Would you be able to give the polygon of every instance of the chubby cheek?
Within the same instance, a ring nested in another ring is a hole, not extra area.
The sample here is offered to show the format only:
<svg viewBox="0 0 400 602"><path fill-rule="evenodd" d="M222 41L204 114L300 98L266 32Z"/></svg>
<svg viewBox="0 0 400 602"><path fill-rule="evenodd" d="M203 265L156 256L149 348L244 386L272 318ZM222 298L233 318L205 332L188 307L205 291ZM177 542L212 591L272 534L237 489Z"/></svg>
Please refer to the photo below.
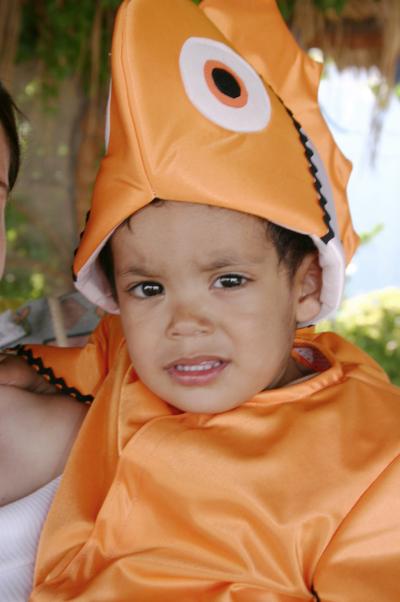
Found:
<svg viewBox="0 0 400 602"><path fill-rule="evenodd" d="M241 307L234 313L230 312L227 314L231 327L233 326L237 334L243 340L250 339L256 341L260 341L268 345L269 341L275 340L276 343L285 338L284 334L295 326L294 316L287 298L282 297L278 299L273 303L264 302L262 299L252 303L247 303Z"/></svg>
<svg viewBox="0 0 400 602"><path fill-rule="evenodd" d="M140 380L151 390L157 395L164 398L165 394L162 384L165 379L165 373L162 367L162 359L160 356L161 345L160 344L160 334L154 322L145 321L134 319L122 320L123 326L127 342L128 350L132 365Z"/></svg>
<svg viewBox="0 0 400 602"><path fill-rule="evenodd" d="M267 376L280 368L286 362L291 350L295 328L295 318L287 299L280 299L281 303L269 308L264 306L257 311L250 307L236 320L240 327L236 329L236 344L240 350L240 354L243 358L244 362L255 375L259 374Z"/></svg>

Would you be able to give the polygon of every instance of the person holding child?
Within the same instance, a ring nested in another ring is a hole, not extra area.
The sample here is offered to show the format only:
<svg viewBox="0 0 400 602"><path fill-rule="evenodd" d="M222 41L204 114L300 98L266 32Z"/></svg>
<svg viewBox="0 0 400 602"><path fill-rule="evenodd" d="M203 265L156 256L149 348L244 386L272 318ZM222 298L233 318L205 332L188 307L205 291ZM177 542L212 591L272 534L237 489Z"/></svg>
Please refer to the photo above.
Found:
<svg viewBox="0 0 400 602"><path fill-rule="evenodd" d="M107 129L107 151L96 180L91 213L74 262L77 289L100 306L121 316L107 318L85 350L72 352L36 347L19 351L41 372L50 373L81 395L95 398L76 440L40 541L32 600L129 601L245 601L396 602L399 598L400 533L399 462L400 393L366 354L332 333L317 334L306 328L337 308L342 293L345 267L357 244L343 190L349 169L334 145L316 105L318 69L295 45L272 0L225 0L204 0L198 9L190 0L124 0L116 19L112 52L112 80Z"/></svg>
<svg viewBox="0 0 400 602"><path fill-rule="evenodd" d="M5 602L26 602L31 590L37 544L42 526L52 499L59 482L59 478L76 434L86 412L86 407L73 401L70 397L57 394L55 388L25 372L35 391L21 390L12 386L14 377L7 362L7 376L8 386L0 386L0 573L0 601ZM20 150L15 115L17 109L10 95L0 81L0 279L4 270L6 251L6 236L4 214L9 193L16 183L20 162ZM15 373L16 381L21 385L21 371ZM7 356L0 356L4 360Z"/></svg>

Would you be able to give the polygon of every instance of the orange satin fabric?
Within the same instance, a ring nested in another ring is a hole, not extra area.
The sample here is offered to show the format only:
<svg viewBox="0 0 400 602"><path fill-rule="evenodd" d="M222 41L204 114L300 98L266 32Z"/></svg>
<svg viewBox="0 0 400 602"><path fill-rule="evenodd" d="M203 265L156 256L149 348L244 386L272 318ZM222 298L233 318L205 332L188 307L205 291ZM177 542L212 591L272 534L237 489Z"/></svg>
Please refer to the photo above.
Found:
<svg viewBox="0 0 400 602"><path fill-rule="evenodd" d="M351 165L335 142L320 111L318 100L318 89L323 66L312 60L308 54L299 47L295 39L287 29L275 0L202 0L200 7L208 17L248 62L252 64L265 81L269 83L292 112L316 146L328 171L340 227L340 235L347 261L350 262L358 244L358 236L354 231L349 210L346 191L351 169Z"/></svg>
<svg viewBox="0 0 400 602"><path fill-rule="evenodd" d="M53 380L61 377L69 388L78 390L83 396L96 395L118 353L123 335L120 319L116 316L106 315L99 323L97 327L90 337L88 344L84 348L72 347L68 348L45 345L24 345L25 350L31 350L33 361L40 357L44 370L35 362L32 366L37 370L49 381L61 388L61 384ZM46 372L50 368L53 374Z"/></svg>
<svg viewBox="0 0 400 602"><path fill-rule="evenodd" d="M256 215L293 230L322 238L328 235L328 222L333 221L333 212L328 219L313 174L298 132L281 99L294 114L320 153L332 187L335 209L338 215L339 228L335 235L343 244L348 262L359 241L353 229L345 191L351 166L336 146L319 110L317 98L320 69L296 44L283 21L274 0L252 0L250 5L242 0L206 0L201 10L189 1L136 0L122 2L115 21L111 58L112 76L109 110L109 142L96 179L93 193L91 211L74 262L77 288L95 303L110 311L117 311L105 282L92 265L103 243L124 220L156 198L213 205ZM271 114L269 123L259 131L231 131L204 117L190 100L183 86L179 59L184 43L195 38L236 49L260 75L270 103ZM342 266L341 250L337 249L337 260Z"/></svg>
<svg viewBox="0 0 400 602"><path fill-rule="evenodd" d="M179 413L150 392L134 378L123 338L114 349L117 359L100 388L76 442L40 542L32 602L75 600L84 602L117 601L291 602L317 599L312 593L313 587L322 602L398 602L400 598L400 462L400 394L370 358L334 334L304 334L295 344L319 349L330 362L330 368L306 382L261 393L237 409L217 415ZM64 361L65 375L70 369Z"/></svg>
<svg viewBox="0 0 400 602"><path fill-rule="evenodd" d="M149 2L123 2L115 18L112 51L112 92L110 104L110 137L108 151L102 162L96 179L89 218L74 261L74 270L77 275L101 242L125 219L157 197L166 200L198 202L251 213L302 232L310 232L321 237L326 234L327 228L302 143L287 112L273 91L269 91L272 118L264 131L249 134L228 131L205 119L188 99L182 88L178 57L184 42L190 37L197 36L228 44L222 34L193 3L189 2ZM171 34L170 23L176 24Z"/></svg>

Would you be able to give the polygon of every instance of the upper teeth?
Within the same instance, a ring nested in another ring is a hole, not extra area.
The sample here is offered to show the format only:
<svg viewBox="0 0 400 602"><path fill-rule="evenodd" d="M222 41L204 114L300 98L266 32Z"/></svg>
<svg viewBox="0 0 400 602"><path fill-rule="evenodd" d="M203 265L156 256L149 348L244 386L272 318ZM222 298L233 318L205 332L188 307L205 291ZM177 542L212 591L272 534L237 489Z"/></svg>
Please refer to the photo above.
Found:
<svg viewBox="0 0 400 602"><path fill-rule="evenodd" d="M175 369L179 371L183 371L188 372L193 371L204 371L216 368L222 363L218 360L212 361L203 362L199 364L193 364L189 365L185 364L179 364L175 365Z"/></svg>

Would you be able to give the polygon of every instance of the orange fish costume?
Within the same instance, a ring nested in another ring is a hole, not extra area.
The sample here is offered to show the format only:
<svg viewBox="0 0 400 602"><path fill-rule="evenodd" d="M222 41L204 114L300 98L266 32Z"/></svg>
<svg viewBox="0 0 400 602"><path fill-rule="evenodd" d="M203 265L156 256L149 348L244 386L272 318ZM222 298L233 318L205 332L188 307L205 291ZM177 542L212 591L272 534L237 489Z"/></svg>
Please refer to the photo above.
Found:
<svg viewBox="0 0 400 602"><path fill-rule="evenodd" d="M311 379L260 393L236 409L219 414L183 414L147 390L134 373L117 316L106 317L84 350L26 349L43 374L51 368L64 389L81 397L96 396L75 444L41 538L31 601L240 602L398 602L400 598L400 394L370 357L336 335L299 332L293 352L298 361L308 363L316 373ZM77 288L109 312L119 311L97 262L98 253L120 222L155 198L215 205L254 214L310 236L318 248L323 277L321 318L337 307L342 293L345 259L350 259L357 243L344 194L350 167L332 141L316 104L319 69L294 43L273 0L205 0L199 8L189 0L125 0L117 15L112 48L112 79L107 128L108 145L95 186L92 210L74 264Z"/></svg>

